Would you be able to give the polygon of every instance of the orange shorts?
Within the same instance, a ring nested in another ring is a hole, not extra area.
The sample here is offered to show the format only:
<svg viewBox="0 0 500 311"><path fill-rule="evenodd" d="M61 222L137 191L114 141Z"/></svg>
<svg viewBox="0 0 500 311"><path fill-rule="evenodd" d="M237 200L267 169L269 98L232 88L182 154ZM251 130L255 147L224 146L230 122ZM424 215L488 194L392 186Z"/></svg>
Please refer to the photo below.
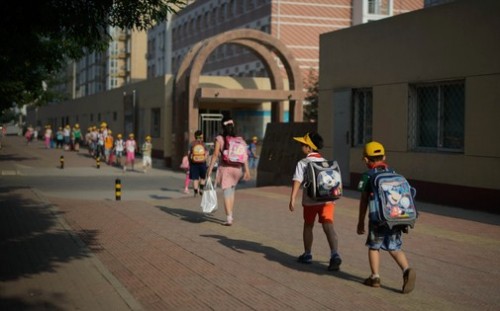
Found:
<svg viewBox="0 0 500 311"><path fill-rule="evenodd" d="M305 224L313 224L317 214L318 216L318 223L334 223L334 216L335 204L332 202L326 202L325 204L319 205L303 206L303 216Z"/></svg>

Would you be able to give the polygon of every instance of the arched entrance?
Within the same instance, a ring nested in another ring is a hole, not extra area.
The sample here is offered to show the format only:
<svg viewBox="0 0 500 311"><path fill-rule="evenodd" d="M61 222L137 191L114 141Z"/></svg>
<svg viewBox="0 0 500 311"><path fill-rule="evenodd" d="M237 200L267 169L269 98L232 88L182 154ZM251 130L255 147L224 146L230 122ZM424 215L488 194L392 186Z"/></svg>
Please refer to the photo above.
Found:
<svg viewBox="0 0 500 311"><path fill-rule="evenodd" d="M290 122L302 121L302 105L296 103L304 98L302 78L300 69L290 50L276 38L266 33L251 29L237 29L220 34L202 41L193 46L183 60L176 75L174 97L174 103L172 120L173 132L173 163L179 163L193 133L198 127L198 106L199 102L214 100L228 101L234 100L272 102L271 122L283 122L283 101L289 101ZM206 61L210 55L217 47L229 43L242 46L253 51L265 66L270 78L271 90L246 89L240 90L235 90L219 88L200 88L199 85L201 72ZM284 67L288 84L286 89L281 71L276 62L276 57L280 60Z"/></svg>

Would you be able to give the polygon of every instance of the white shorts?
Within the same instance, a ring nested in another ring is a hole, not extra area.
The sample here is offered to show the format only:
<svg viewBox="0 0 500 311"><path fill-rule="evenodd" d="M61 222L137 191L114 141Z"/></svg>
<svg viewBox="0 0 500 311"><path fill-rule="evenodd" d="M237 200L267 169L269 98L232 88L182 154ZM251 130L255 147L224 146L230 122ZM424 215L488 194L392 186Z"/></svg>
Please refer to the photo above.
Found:
<svg viewBox="0 0 500 311"><path fill-rule="evenodd" d="M143 162L143 166L152 166L152 160L151 156L143 156L142 160Z"/></svg>

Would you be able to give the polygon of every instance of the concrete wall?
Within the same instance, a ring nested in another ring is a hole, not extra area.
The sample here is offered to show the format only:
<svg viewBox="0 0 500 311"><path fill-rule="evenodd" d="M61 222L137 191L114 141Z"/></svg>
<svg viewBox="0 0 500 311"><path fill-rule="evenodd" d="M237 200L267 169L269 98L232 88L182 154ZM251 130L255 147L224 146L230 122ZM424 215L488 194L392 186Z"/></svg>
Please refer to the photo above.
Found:
<svg viewBox="0 0 500 311"><path fill-rule="evenodd" d="M385 145L389 162L409 178L426 187L441 187L433 197L420 196L432 201L441 202L440 198L458 189L466 189L488 193L481 204L486 209L500 192L500 148L496 125L500 123L500 42L500 2L493 0L476 1L472 0L458 0L451 3L322 35L320 48L321 54L319 118L318 127L326 142L325 153L331 158L347 149L351 181L351 186L355 186L356 178L366 169L361 161L362 149L352 147L351 143L334 143L335 137L345 135L331 121L343 108L342 103L334 100L337 92L355 88L370 87L373 91L373 138L380 141ZM409 149L408 109L409 105L409 85L413 83L440 81L447 80L465 80L465 136L463 153L414 152ZM477 197L473 201L461 200L477 207Z"/></svg>

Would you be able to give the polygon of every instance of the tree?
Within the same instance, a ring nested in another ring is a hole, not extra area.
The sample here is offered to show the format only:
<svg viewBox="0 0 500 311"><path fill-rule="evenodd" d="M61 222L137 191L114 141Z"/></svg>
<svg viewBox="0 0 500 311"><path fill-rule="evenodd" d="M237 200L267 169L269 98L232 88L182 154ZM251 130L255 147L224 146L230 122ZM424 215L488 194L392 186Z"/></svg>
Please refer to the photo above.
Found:
<svg viewBox="0 0 500 311"><path fill-rule="evenodd" d="M304 107L304 120L311 122L316 122L318 117L318 104L319 82L318 75L316 71L311 68L305 82L305 85L307 89L305 100L308 103Z"/></svg>
<svg viewBox="0 0 500 311"><path fill-rule="evenodd" d="M0 21L0 36L3 42L0 46L0 111L11 107L14 103L21 105L32 102L36 99L41 103L47 100L49 95L44 89L43 82L47 81L71 59L79 59L87 52L100 51L105 50L110 39L108 32L109 27L118 27L124 29L132 29L145 30L166 19L169 12L173 13L185 5L185 0L50 0L25 1L15 0L3 0L2 5L2 17Z"/></svg>

